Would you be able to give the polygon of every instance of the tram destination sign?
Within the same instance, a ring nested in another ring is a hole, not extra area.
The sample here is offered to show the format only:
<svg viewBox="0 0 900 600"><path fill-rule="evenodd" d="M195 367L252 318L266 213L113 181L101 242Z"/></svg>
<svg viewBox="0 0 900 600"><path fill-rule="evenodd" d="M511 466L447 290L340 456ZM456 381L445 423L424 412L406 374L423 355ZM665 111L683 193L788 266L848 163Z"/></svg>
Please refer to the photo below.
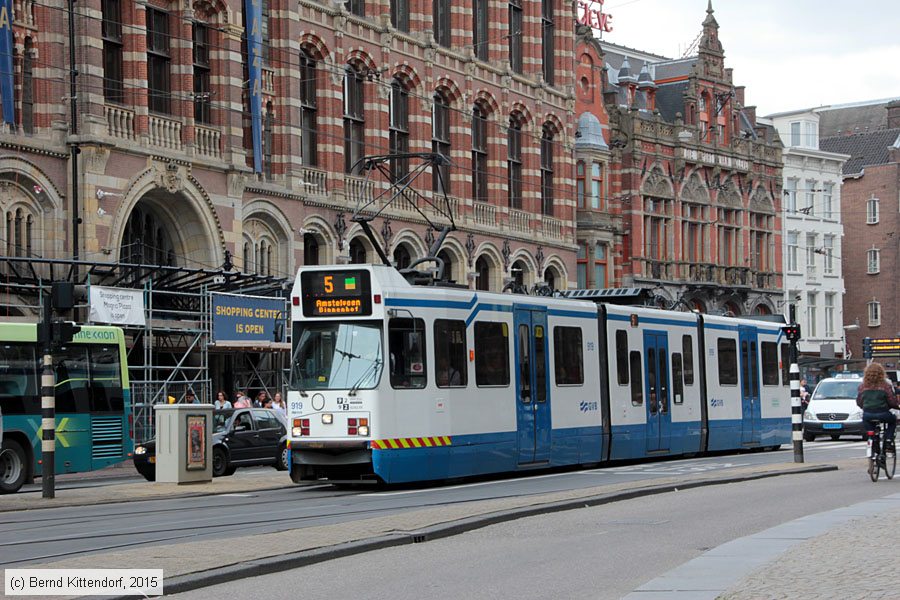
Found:
<svg viewBox="0 0 900 600"><path fill-rule="evenodd" d="M335 270L333 271L309 271L301 273L302 307L304 317L312 317L368 316L372 314L372 302L370 273L365 270Z"/></svg>
<svg viewBox="0 0 900 600"><path fill-rule="evenodd" d="M863 338L863 348L864 358L900 358L900 337L894 338Z"/></svg>

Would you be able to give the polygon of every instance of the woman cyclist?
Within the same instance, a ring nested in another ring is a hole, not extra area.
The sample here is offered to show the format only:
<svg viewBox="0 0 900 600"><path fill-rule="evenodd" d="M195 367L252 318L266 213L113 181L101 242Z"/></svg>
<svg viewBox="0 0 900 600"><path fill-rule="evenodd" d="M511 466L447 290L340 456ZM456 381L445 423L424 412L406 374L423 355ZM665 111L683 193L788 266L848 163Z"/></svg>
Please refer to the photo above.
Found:
<svg viewBox="0 0 900 600"><path fill-rule="evenodd" d="M900 409L900 405L893 391L893 387L887 379L884 367L876 361L866 367L862 384L858 387L857 404L863 411L863 420L867 431L875 431L875 420L887 422L887 428L885 441L887 449L893 450L896 421L895 415L890 412L891 408Z"/></svg>

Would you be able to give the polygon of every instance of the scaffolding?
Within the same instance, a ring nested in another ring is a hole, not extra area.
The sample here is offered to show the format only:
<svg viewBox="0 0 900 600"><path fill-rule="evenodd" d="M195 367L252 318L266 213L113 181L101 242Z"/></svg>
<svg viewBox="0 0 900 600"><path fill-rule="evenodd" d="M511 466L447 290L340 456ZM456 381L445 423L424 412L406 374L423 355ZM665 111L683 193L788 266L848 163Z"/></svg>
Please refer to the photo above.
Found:
<svg viewBox="0 0 900 600"><path fill-rule="evenodd" d="M53 281L69 281L81 287L75 317L79 323L90 323L88 299L90 285L141 290L144 296L145 326L119 325L125 332L132 403L135 442L140 443L155 437L153 405L166 402L171 397L180 402L190 388L201 402L213 402L219 388L230 395L236 388L242 391L264 390L271 395L285 388L289 342L226 342L214 340L211 304L214 292L281 299L284 307L283 316L288 315L288 295L293 282L287 278L230 271L140 264L112 263L0 256L0 319L30 322L39 321L42 294L49 293ZM283 329L287 341L290 330L284 322Z"/></svg>

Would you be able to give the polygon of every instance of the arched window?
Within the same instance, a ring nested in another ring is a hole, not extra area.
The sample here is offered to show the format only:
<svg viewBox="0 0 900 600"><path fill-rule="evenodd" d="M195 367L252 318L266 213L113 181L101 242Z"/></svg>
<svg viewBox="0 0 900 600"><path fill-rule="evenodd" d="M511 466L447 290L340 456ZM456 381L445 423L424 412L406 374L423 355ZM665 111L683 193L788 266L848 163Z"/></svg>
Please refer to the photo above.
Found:
<svg viewBox="0 0 900 600"><path fill-rule="evenodd" d="M476 289L484 291L490 291L490 266L487 260L482 256L477 259L475 265L475 270L477 275L476 282Z"/></svg>
<svg viewBox="0 0 900 600"><path fill-rule="evenodd" d="M317 166L317 62L302 48L299 54L300 97L301 117L301 160L303 165L310 166Z"/></svg>
<svg viewBox="0 0 900 600"><path fill-rule="evenodd" d="M451 155L450 118L450 106L444 95L436 92L433 97L432 124L432 152L444 156L449 160ZM433 167L433 192L450 194L450 165L446 163L439 166Z"/></svg>
<svg viewBox="0 0 900 600"><path fill-rule="evenodd" d="M525 275L527 268L524 262L520 260L513 262L511 270L513 279L517 287L520 288L524 287L525 283Z"/></svg>
<svg viewBox="0 0 900 600"><path fill-rule="evenodd" d="M319 244L314 234L310 233L305 233L303 237L304 247L304 265L319 265Z"/></svg>
<svg viewBox="0 0 900 600"><path fill-rule="evenodd" d="M14 256L14 217L13 213L10 211L6 213L6 233L5 237L6 245L6 256Z"/></svg>
<svg viewBox="0 0 900 600"><path fill-rule="evenodd" d="M488 151L487 128L487 113L480 104L476 104L473 110L472 129L472 140L473 190L472 195L474 200L485 202L489 201L488 188Z"/></svg>
<svg viewBox="0 0 900 600"><path fill-rule="evenodd" d="M368 262L366 249L362 242L358 239L355 239L350 242L349 250L350 256L350 262L353 264L365 264Z"/></svg>
<svg viewBox="0 0 900 600"><path fill-rule="evenodd" d="M23 256L24 251L23 238L24 215L22 209L20 208L15 211L15 256L19 257Z"/></svg>
<svg viewBox="0 0 900 600"><path fill-rule="evenodd" d="M510 117L507 135L508 161L508 203L510 208L518 209L522 209L522 155L521 150L522 146L521 142L522 130L521 120L515 115Z"/></svg>
<svg viewBox="0 0 900 600"><path fill-rule="evenodd" d="M546 286L552 290L556 290L556 275L554 269L550 268L545 270L544 277L544 281Z"/></svg>
<svg viewBox="0 0 900 600"><path fill-rule="evenodd" d="M351 173L354 166L365 155L365 117L364 108L365 104L363 80L362 74L355 65L348 65L345 72L343 92L344 114L344 143L345 173Z"/></svg>
<svg viewBox="0 0 900 600"><path fill-rule="evenodd" d="M454 265L450 253L445 250L441 250L438 254L438 258L442 260L444 267L443 276L443 280L448 281L453 280L453 269Z"/></svg>
<svg viewBox="0 0 900 600"><path fill-rule="evenodd" d="M34 218L32 214L28 214L25 223L25 250L26 256L30 257L34 256L33 251L33 232Z"/></svg>
<svg viewBox="0 0 900 600"><path fill-rule="evenodd" d="M541 177L542 211L544 215L553 216L554 210L554 200L553 196L554 186L554 174L553 167L554 155L553 148L554 144L553 140L554 134L552 126L546 124L543 129L541 141Z"/></svg>

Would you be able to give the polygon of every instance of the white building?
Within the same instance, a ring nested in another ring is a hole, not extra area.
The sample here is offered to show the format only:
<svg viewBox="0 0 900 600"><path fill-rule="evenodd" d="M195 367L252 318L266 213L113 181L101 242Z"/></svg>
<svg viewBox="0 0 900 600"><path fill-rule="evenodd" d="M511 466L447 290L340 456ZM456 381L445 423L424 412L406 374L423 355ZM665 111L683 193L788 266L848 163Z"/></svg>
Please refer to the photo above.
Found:
<svg viewBox="0 0 900 600"><path fill-rule="evenodd" d="M849 156L819 150L819 116L814 108L770 115L767 119L777 130L785 147L783 152L784 170L783 260L785 293L784 314L788 318L790 305L795 305L797 322L801 325L802 339L798 347L802 355L845 357L843 310L844 279L842 273L841 253L843 230L841 219L841 196L842 166Z"/></svg>

